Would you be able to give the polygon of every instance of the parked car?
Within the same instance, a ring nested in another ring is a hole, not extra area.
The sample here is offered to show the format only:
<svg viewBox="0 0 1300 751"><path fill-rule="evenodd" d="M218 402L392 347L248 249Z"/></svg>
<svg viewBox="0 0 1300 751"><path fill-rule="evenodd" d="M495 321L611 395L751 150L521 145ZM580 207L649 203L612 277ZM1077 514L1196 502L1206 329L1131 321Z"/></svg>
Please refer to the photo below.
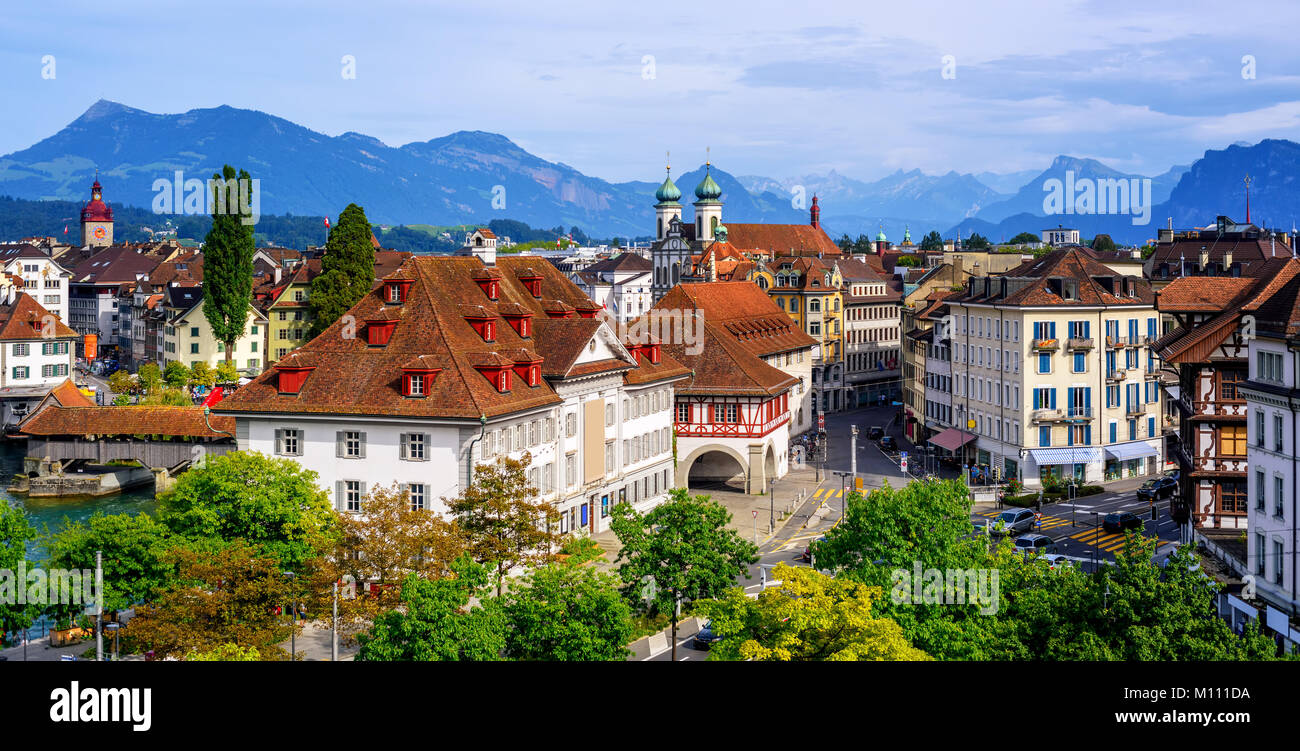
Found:
<svg viewBox="0 0 1300 751"><path fill-rule="evenodd" d="M1002 534L1015 535L1029 531L1033 527L1035 520L1035 512L1029 509L1009 509L1002 512L995 519L1001 522L1001 530L994 528L994 534Z"/></svg>
<svg viewBox="0 0 1300 751"><path fill-rule="evenodd" d="M823 542L827 540L827 536L822 535L805 547L805 548L799 559L805 562L811 562L812 558L812 554L811 545L817 542Z"/></svg>
<svg viewBox="0 0 1300 751"><path fill-rule="evenodd" d="M886 435L879 439L879 447L884 451L892 452L898 450L897 441L891 436Z"/></svg>
<svg viewBox="0 0 1300 751"><path fill-rule="evenodd" d="M1177 492L1178 483L1176 479L1164 476L1147 480L1137 489L1137 500L1152 503L1159 499L1169 497Z"/></svg>
<svg viewBox="0 0 1300 751"><path fill-rule="evenodd" d="M1021 536L1015 540L1015 546L1017 550L1021 551L1027 556L1035 553L1039 554L1056 553L1057 549L1056 541L1046 535L1040 534L1028 534Z"/></svg>
<svg viewBox="0 0 1300 751"><path fill-rule="evenodd" d="M879 426L873 426L869 428L867 436L868 440L874 441L878 441L884 437L884 430Z"/></svg>
<svg viewBox="0 0 1300 751"><path fill-rule="evenodd" d="M1107 514L1103 521L1103 529L1108 532L1121 533L1130 529L1140 529L1144 526L1141 518L1130 512L1115 513Z"/></svg>
<svg viewBox="0 0 1300 751"><path fill-rule="evenodd" d="M698 650L709 650L712 644L721 639L711 628L712 622L708 621L695 636L693 642L693 647Z"/></svg>

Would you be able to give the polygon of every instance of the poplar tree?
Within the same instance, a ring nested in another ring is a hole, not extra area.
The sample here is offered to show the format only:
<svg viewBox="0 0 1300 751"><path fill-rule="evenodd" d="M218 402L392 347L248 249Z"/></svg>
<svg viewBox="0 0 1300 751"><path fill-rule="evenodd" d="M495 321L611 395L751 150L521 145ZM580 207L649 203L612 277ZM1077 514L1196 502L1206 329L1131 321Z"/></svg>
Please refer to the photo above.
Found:
<svg viewBox="0 0 1300 751"><path fill-rule="evenodd" d="M331 228L321 261L322 271L311 283L309 305L312 317L311 336L317 336L336 321L373 288L375 259L372 230L363 208L355 204L349 204L340 215L336 224Z"/></svg>
<svg viewBox="0 0 1300 751"><path fill-rule="evenodd" d="M244 333L251 302L254 244L254 227L244 223L243 207L252 205L252 182L247 171L225 165L222 174L214 174L209 186L212 197L212 226L206 237L203 249L204 263L204 293L203 312L217 340L223 342L226 363L232 362L235 342Z"/></svg>

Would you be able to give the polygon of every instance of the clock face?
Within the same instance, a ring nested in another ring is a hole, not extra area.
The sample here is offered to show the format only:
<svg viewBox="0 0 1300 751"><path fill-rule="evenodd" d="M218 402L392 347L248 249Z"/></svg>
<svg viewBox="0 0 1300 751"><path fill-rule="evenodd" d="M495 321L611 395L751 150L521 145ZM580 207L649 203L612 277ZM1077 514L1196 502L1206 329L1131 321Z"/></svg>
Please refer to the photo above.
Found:
<svg viewBox="0 0 1300 751"><path fill-rule="evenodd" d="M92 235L97 239L103 239L105 236L105 230L102 226L98 226L93 229Z"/></svg>

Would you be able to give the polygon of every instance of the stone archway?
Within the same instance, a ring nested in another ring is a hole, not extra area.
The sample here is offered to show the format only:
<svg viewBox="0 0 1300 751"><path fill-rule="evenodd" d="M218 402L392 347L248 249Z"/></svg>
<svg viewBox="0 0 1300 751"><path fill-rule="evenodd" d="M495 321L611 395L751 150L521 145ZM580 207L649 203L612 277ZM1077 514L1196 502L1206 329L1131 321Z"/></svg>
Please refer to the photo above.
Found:
<svg viewBox="0 0 1300 751"><path fill-rule="evenodd" d="M676 487L689 488L693 472L697 483L715 484L720 483L734 483L738 477L745 492L754 492L749 488L750 480L750 468L748 459L731 447L721 444L709 444L695 449L683 460L678 463L676 474Z"/></svg>

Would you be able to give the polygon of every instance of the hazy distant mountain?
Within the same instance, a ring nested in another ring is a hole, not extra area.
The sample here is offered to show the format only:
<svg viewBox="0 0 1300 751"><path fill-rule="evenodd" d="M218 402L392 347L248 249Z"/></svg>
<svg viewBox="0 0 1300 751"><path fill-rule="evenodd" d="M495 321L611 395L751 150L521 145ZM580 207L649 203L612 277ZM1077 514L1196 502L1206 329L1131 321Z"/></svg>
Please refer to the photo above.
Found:
<svg viewBox="0 0 1300 751"><path fill-rule="evenodd" d="M946 235L976 231L995 240L1025 231L1036 232L1060 225L1079 229L1084 240L1103 231L1118 242L1140 244L1153 239L1171 218L1175 229L1212 225L1219 214L1241 221L1246 220L1245 175L1251 175L1251 221L1270 228L1288 230L1300 219L1296 208L1300 203L1300 144L1288 140L1268 139L1251 146L1235 144L1221 150L1210 150L1188 167L1176 166L1151 180L1155 203L1147 213L1145 225L1131 214L1072 214L1044 216L1042 181L1053 176L1051 169L1021 190L1009 205L1023 210L992 222L982 213L947 230ZM1088 160L1063 161L1070 158L1060 156L1052 166L1063 172L1065 168L1083 167L1094 178L1123 175ZM1007 205L990 206L987 213L995 215L1007 209Z"/></svg>
<svg viewBox="0 0 1300 751"><path fill-rule="evenodd" d="M977 180L998 192L1004 194L1013 194L1041 172L1036 169L1006 173L981 172L974 175Z"/></svg>
<svg viewBox="0 0 1300 751"><path fill-rule="evenodd" d="M29 199L85 200L97 168L108 200L145 208L152 206L155 180L172 180L179 169L185 179L205 180L227 163L246 169L261 182L261 213L336 215L349 201L361 204L375 223L459 224L511 218L536 226L578 226L595 237L641 237L653 233L654 181L614 184L532 155L503 136L486 132L464 131L395 148L367 135L349 132L333 138L262 112L224 106L168 115L153 114L102 99L64 129L29 148L0 158L0 194ZM793 221L807 216L776 195L751 195L728 173L713 169L728 203L724 221ZM677 177L688 202L702 169Z"/></svg>

